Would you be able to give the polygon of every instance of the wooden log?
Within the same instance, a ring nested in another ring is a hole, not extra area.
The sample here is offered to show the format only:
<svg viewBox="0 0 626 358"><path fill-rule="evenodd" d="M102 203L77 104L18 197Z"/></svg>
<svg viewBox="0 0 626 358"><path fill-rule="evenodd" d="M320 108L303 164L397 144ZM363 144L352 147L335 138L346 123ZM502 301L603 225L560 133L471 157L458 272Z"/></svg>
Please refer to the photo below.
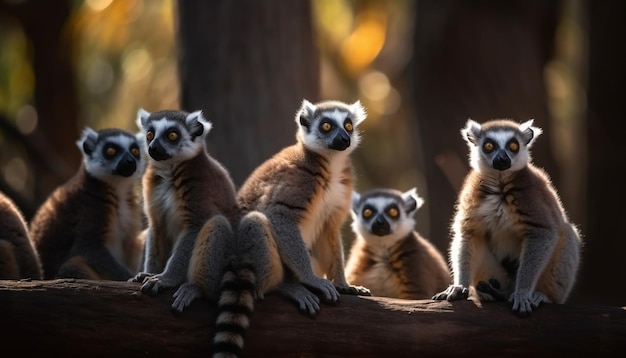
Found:
<svg viewBox="0 0 626 358"><path fill-rule="evenodd" d="M493 357L582 356L588 353L594 357L613 356L626 350L626 311L624 307L598 307L544 304L528 318L517 318L505 302L476 303L472 301L443 302L428 300L405 300L376 297L343 296L336 305L324 304L317 317L312 318L297 311L296 306L277 295L270 295L258 303L248 332L246 349L247 357L430 357ZM53 354L96 357L147 356L187 357L209 356L211 336L215 314L213 302L197 300L181 314L170 311L172 290L156 296L143 295L139 290L139 284L123 282L71 280L44 281L0 281L0 340L3 351L20 352L20 355Z"/></svg>

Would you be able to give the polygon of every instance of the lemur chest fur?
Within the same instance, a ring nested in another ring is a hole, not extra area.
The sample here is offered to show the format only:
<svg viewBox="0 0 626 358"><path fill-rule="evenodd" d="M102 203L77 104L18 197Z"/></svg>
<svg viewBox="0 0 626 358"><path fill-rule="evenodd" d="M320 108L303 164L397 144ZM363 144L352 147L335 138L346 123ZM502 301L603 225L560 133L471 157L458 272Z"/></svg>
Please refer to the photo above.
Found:
<svg viewBox="0 0 626 358"><path fill-rule="evenodd" d="M387 296L397 296L401 294L399 288L402 283L399 279L398 269L401 267L402 263L393 257L393 253L390 248L376 247L370 247L367 252L367 257L372 263L370 267L362 273L361 282L369 288L374 293Z"/></svg>
<svg viewBox="0 0 626 358"><path fill-rule="evenodd" d="M308 210L299 223L300 230L304 241L309 249L311 248L323 229L328 223L330 219L337 215L342 215L349 210L349 200L347 196L353 189L346 183L349 183L349 169L346 156L336 155L322 170L327 171L326 176L318 177L316 187Z"/></svg>
<svg viewBox="0 0 626 358"><path fill-rule="evenodd" d="M136 239L135 235L138 230L138 220L140 220L136 209L130 201L134 199L130 189L125 186L117 188L117 199L116 206L113 210L115 214L111 227L110 237L107 241L107 247L113 256L119 261L123 261L126 241Z"/></svg>
<svg viewBox="0 0 626 358"><path fill-rule="evenodd" d="M163 223L164 227L158 228L165 231L161 234L167 237L170 241L174 242L179 236L184 228L181 221L177 201L177 189L174 184L174 178L167 172L158 174L158 182L154 187L150 197L150 209L153 216L160 218L158 222Z"/></svg>
<svg viewBox="0 0 626 358"><path fill-rule="evenodd" d="M520 219L515 197L512 184L498 183L496 184L484 184L483 188L486 192L476 208L477 217L484 229L486 247L500 260L507 258L512 259L518 259L521 251L522 242L524 238L521 233L516 230L516 224Z"/></svg>

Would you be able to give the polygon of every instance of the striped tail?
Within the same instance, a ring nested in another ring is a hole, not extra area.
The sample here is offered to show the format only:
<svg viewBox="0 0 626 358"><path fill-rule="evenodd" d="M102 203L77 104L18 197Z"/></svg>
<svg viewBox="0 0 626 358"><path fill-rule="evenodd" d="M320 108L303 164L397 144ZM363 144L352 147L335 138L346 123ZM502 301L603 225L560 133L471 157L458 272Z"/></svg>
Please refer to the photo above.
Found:
<svg viewBox="0 0 626 358"><path fill-rule="evenodd" d="M247 331L254 308L256 280L256 276L252 267L242 267L237 269L230 264L226 269L221 282L220 293L217 310L217 315L216 324L214 329L213 348L213 357L240 357L243 352L245 335Z"/></svg>

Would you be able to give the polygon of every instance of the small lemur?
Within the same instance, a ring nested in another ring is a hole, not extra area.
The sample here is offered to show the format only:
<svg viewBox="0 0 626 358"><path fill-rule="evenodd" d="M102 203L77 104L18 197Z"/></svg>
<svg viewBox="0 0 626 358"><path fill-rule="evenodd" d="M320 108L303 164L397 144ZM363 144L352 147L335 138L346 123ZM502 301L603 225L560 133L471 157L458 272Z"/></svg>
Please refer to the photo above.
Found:
<svg viewBox="0 0 626 358"><path fill-rule="evenodd" d="M577 228L569 221L558 195L545 171L532 164L529 149L542 132L540 128L532 126L533 119L520 124L508 119L493 120L480 124L470 119L460 132L470 148L470 163L472 168L465 179L456 204L456 212L451 229L453 237L449 251L449 257L454 277L453 283L444 291L433 296L435 300L455 300L467 298L475 293L480 300L507 300L512 303L512 311L522 317L526 317L543 302L564 303L574 285L579 267L582 240Z"/></svg>
<svg viewBox="0 0 626 358"><path fill-rule="evenodd" d="M99 280L127 280L138 272L143 244L138 238L141 227L141 212L136 192L144 167L144 162L136 136L124 130L111 128L96 131L86 126L77 144L82 151L83 162L75 175L56 189L40 207L29 224L29 232L41 260L45 279L62 278L77 278Z"/></svg>
<svg viewBox="0 0 626 358"><path fill-rule="evenodd" d="M423 204L423 199L417 195L416 188L403 192L394 189L380 188L368 190L362 194L353 191L352 202L352 229L356 235L346 265L346 278L352 284L360 285L370 288L371 295L405 299L429 299L436 293L446 288L451 282L451 275L445 258L437 248L414 229L415 225L414 214Z"/></svg>
<svg viewBox="0 0 626 358"><path fill-rule="evenodd" d="M149 155L148 164L143 179L143 189L144 211L147 217L148 228L145 234L145 259L142 271L129 281L142 282L141 291L145 293L156 294L164 289L179 286L187 280L189 264L198 234L210 218L222 214L229 223L237 222L239 215L236 199L236 190L229 173L223 165L209 155L206 150L205 139L212 127L212 123L206 120L201 111L189 112L173 110L167 110L150 113L141 108L138 112L137 125L142 131L146 149Z"/></svg>
<svg viewBox="0 0 626 358"><path fill-rule="evenodd" d="M238 191L238 202L244 213L254 210L262 212L269 220L282 262L297 281L321 294L326 301L337 301L340 293L369 295L369 290L363 287L349 285L345 279L343 245L340 229L350 211L351 197L354 181L350 155L358 145L360 138L357 127L366 117L365 110L359 101L349 105L339 101L326 101L315 104L304 99L294 119L298 126L296 143L283 149L254 170Z"/></svg>
<svg viewBox="0 0 626 358"><path fill-rule="evenodd" d="M0 191L0 280L8 280L29 279L42 280L43 274L40 259L30 239L27 224L22 213L12 200L4 193Z"/></svg>

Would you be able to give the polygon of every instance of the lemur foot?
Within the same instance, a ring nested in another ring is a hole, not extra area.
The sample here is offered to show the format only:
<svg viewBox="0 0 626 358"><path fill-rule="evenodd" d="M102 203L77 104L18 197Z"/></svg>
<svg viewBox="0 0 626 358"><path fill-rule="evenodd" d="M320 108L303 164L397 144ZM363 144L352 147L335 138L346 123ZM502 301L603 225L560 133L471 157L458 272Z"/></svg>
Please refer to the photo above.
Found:
<svg viewBox="0 0 626 358"><path fill-rule="evenodd" d="M320 309L320 299L315 294L310 291L305 287L299 284L283 284L277 288L277 291L284 296L291 299L295 301L300 311L307 313L312 317L316 316Z"/></svg>
<svg viewBox="0 0 626 358"><path fill-rule="evenodd" d="M166 279L161 274L157 274L147 278L143 281L143 285L141 287L141 292L147 294L155 295L167 288L175 287L177 285L173 282L170 282Z"/></svg>
<svg viewBox="0 0 626 358"><path fill-rule="evenodd" d="M369 289L362 286L351 285L347 286L335 286L335 287L340 294L356 295L365 296L371 296L371 293Z"/></svg>
<svg viewBox="0 0 626 358"><path fill-rule="evenodd" d="M154 274L146 272L140 272L135 276L129 279L128 278L128 282L138 282L143 283L146 278L151 277L154 275Z"/></svg>
<svg viewBox="0 0 626 358"><path fill-rule="evenodd" d="M309 282L303 282L305 285L319 292L323 298L324 301L330 303L336 303L339 299L340 295L335 287L332 282L326 279L315 277L313 281Z"/></svg>
<svg viewBox="0 0 626 358"><path fill-rule="evenodd" d="M179 312L183 311L185 307L189 306L195 299L201 297L201 293L199 287L192 283L188 282L181 285L173 295L174 301L171 306L172 310Z"/></svg>
<svg viewBox="0 0 626 358"><path fill-rule="evenodd" d="M450 285L447 289L439 293L435 294L432 298L434 300L446 300L451 301L463 299L467 299L469 295L469 288L465 287L461 285Z"/></svg>
<svg viewBox="0 0 626 358"><path fill-rule="evenodd" d="M489 282L483 281L479 281L476 286L476 292L478 296L481 301L506 301L507 298L503 290L500 289L501 286L499 281L495 279L490 279Z"/></svg>
<svg viewBox="0 0 626 358"><path fill-rule="evenodd" d="M514 292L509 299L512 304L512 310L520 317L524 318L530 316L533 309L537 308L542 302L548 303L551 301L543 293L539 292Z"/></svg>

